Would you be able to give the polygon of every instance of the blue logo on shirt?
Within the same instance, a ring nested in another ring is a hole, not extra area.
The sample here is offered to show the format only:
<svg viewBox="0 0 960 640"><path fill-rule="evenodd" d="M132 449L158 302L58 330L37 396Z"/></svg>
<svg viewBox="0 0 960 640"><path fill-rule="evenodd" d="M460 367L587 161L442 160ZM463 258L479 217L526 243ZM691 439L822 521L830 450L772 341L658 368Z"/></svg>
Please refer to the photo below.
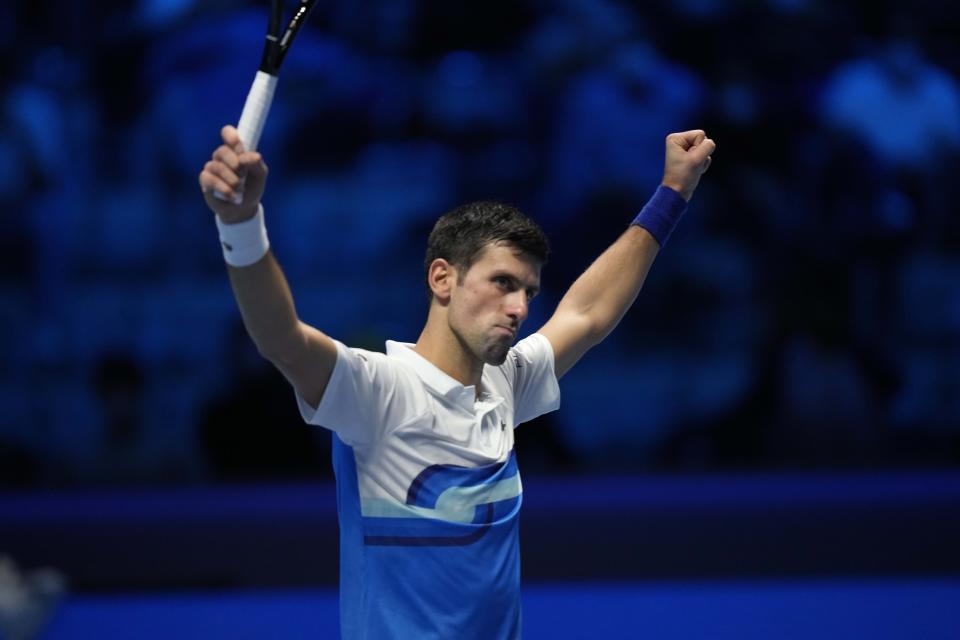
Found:
<svg viewBox="0 0 960 640"><path fill-rule="evenodd" d="M472 544L484 536L496 524L511 520L518 514L521 500L518 470L514 453L503 463L471 468L452 465L433 465L423 470L414 480L408 489L406 505L417 508L415 517L364 517L364 544L379 546L459 546Z"/></svg>

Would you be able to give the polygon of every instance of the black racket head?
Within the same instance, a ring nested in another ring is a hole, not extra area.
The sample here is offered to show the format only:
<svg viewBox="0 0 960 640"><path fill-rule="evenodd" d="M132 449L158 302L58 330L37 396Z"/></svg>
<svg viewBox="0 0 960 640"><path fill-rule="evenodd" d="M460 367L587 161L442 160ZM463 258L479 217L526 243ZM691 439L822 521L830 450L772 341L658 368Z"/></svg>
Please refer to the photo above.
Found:
<svg viewBox="0 0 960 640"><path fill-rule="evenodd" d="M272 0L267 34L260 70L276 76L293 40L318 0L299 0L291 18L287 24L286 28L282 30L284 4L283 0Z"/></svg>

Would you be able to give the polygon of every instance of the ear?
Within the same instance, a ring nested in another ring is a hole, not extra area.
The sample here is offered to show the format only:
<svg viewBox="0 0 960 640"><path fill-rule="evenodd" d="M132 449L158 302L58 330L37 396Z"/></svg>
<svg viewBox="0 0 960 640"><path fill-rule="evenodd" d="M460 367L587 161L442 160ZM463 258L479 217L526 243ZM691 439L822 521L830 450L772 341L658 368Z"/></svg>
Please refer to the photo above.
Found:
<svg viewBox="0 0 960 640"><path fill-rule="evenodd" d="M445 303L449 300L452 291L457 279L457 272L455 267L443 258L437 258L430 264L427 274L427 281L434 298L440 302Z"/></svg>

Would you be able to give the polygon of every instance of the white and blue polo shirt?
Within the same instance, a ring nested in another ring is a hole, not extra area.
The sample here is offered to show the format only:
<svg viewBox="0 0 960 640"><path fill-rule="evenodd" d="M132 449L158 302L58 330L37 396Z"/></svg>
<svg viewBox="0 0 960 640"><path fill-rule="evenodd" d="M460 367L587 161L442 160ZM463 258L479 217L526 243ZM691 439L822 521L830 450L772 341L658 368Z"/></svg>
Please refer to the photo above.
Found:
<svg viewBox="0 0 960 640"><path fill-rule="evenodd" d="M385 354L349 348L337 341L338 359L321 403L316 410L297 397L305 421L334 430L334 466L337 480L340 533L341 637L350 640L453 638L495 640L520 637L520 577L518 520L523 493L514 453L514 427L560 406L552 346L544 336L535 333L513 346L502 366L484 366L479 398L474 387L462 385L411 349L412 345L388 341Z"/></svg>

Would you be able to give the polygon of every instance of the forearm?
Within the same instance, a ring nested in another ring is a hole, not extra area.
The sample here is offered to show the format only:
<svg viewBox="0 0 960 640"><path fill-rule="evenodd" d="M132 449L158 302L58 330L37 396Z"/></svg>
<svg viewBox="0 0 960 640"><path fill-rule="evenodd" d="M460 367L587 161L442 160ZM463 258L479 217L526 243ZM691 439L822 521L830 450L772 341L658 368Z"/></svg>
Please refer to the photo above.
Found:
<svg viewBox="0 0 960 640"><path fill-rule="evenodd" d="M656 257L682 216L702 174L710 164L710 156L716 145L700 129L667 136L664 178L660 187L626 231L575 281L559 304L557 310L540 331L553 346L555 373L559 379L592 347L604 339L617 325L636 298Z"/></svg>
<svg viewBox="0 0 960 640"><path fill-rule="evenodd" d="M236 129L228 125L221 130L223 144L218 147L199 175L199 182L207 205L214 214L233 291L247 331L261 354L277 367L312 407L319 403L336 362L337 348L333 340L318 330L303 323L298 319L288 283L269 247L261 202L268 170L259 153L244 151ZM242 193L241 201L237 204L232 196ZM221 193L226 199L216 197Z"/></svg>
<svg viewBox="0 0 960 640"><path fill-rule="evenodd" d="M293 299L288 283L271 250L264 257L254 264L242 267L227 266L232 289L248 333L262 355L271 360L283 359L286 354L293 353L301 347L302 337Z"/></svg>
<svg viewBox="0 0 960 640"><path fill-rule="evenodd" d="M606 249L572 285L559 304L557 313L570 314L579 318L584 325L592 345L600 342L614 329L635 300L659 251L659 244L647 230L632 224L611 246Z"/></svg>

